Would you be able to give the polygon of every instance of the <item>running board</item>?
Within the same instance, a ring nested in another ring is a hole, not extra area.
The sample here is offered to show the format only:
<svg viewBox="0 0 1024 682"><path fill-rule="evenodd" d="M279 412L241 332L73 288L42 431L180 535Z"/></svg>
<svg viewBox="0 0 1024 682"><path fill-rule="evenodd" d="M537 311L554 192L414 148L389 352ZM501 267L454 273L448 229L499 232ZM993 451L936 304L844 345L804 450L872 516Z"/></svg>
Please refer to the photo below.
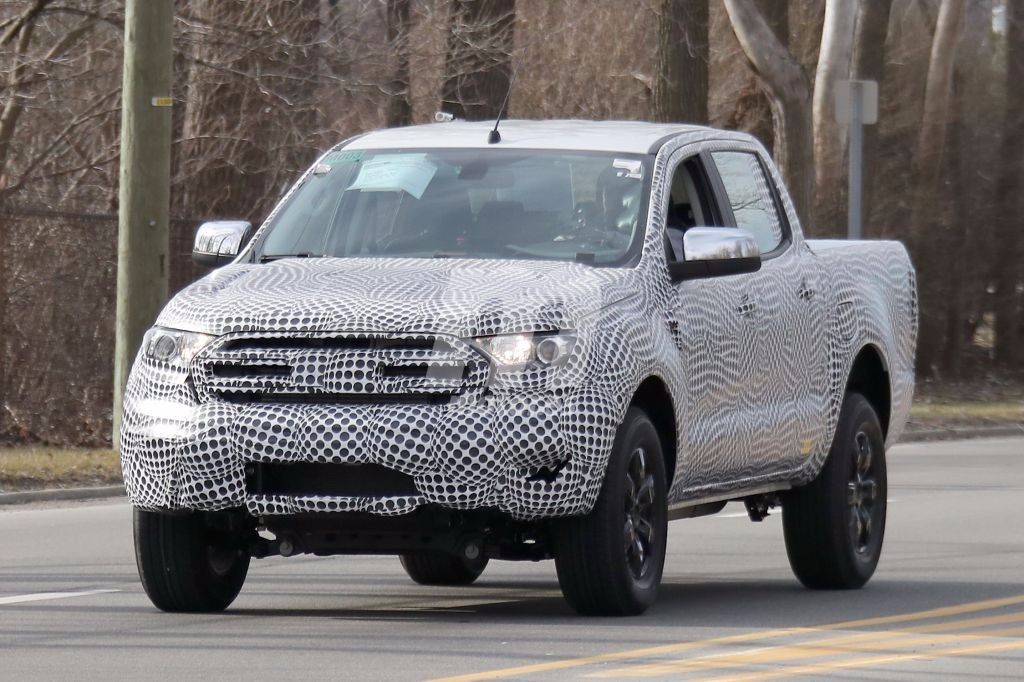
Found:
<svg viewBox="0 0 1024 682"><path fill-rule="evenodd" d="M696 498L675 503L669 506L668 513L669 520L673 520L685 518L692 518L716 513L730 501L739 501L752 497L785 491L791 489L791 484L787 482L779 482L751 489L731 492Z"/></svg>

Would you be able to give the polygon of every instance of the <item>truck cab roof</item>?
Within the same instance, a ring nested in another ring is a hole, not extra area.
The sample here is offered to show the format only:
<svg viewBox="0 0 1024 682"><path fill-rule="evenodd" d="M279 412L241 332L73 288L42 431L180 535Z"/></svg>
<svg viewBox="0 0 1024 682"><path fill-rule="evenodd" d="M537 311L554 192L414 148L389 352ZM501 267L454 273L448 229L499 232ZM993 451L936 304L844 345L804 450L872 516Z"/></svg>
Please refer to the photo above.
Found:
<svg viewBox="0 0 1024 682"><path fill-rule="evenodd" d="M707 134L715 130L703 126L669 123L653 123L636 121L516 120L501 120L500 126L501 142L494 144L488 144L488 133L494 126L494 121L465 122L460 120L378 130L362 135L347 145L347 149L487 148L568 150L641 154L656 153L665 139L688 132Z"/></svg>

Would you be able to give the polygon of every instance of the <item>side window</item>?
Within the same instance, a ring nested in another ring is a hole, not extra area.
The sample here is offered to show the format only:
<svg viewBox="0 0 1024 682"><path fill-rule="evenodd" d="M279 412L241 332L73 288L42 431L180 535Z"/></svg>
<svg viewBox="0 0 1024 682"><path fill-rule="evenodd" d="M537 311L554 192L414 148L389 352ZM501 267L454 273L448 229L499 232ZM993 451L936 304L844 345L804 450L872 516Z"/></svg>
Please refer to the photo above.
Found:
<svg viewBox="0 0 1024 682"><path fill-rule="evenodd" d="M765 174L763 167L756 154L747 152L722 151L712 154L735 218L736 226L750 232L756 239L762 253L768 253L779 247L783 239L783 228L771 188L770 180Z"/></svg>
<svg viewBox="0 0 1024 682"><path fill-rule="evenodd" d="M716 226L721 224L714 206L710 184L699 157L692 157L678 164L673 174L670 186L670 194L665 221L668 255L670 260L683 260L682 236L688 228L699 226Z"/></svg>

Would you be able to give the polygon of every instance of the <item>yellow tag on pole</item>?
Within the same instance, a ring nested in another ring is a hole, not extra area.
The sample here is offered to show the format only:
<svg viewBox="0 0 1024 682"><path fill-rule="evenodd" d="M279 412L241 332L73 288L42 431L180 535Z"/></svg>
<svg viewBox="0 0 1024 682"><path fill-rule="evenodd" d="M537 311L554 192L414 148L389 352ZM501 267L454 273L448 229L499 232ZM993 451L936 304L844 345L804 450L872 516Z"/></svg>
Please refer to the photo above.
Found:
<svg viewBox="0 0 1024 682"><path fill-rule="evenodd" d="M164 96L160 97L151 97L151 106L156 107L171 107L173 104L173 98L168 96Z"/></svg>

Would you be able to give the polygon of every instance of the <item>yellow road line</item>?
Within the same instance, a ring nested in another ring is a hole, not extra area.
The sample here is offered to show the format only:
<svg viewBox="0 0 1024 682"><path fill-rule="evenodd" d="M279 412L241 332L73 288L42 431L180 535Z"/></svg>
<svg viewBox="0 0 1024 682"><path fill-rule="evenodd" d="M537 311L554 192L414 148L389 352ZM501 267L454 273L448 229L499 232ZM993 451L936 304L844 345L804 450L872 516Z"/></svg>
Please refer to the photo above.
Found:
<svg viewBox="0 0 1024 682"><path fill-rule="evenodd" d="M840 655L845 655L917 646L959 642L965 639L994 636L1002 636L975 632L950 635L910 636L1019 622L1024 621L1023 612L946 622L896 631L878 631L825 639L702 656L698 658L667 661L597 672L587 676L600 678L621 677L629 678L661 676L703 670L750 666Z"/></svg>
<svg viewBox="0 0 1024 682"><path fill-rule="evenodd" d="M1024 648L1024 639L1014 639L1006 641L955 647L917 652L908 652L872 657L858 658L787 667L774 670L717 677L708 679L703 682L752 682L763 680L820 674L841 669L856 668L866 668L882 664L935 659L1012 650ZM1024 629L1018 628L1013 630L995 631L971 635L979 638L1018 637L1024 634Z"/></svg>
<svg viewBox="0 0 1024 682"><path fill-rule="evenodd" d="M816 627L821 630L839 630L907 622L930 619L976 612L1017 605L1024 604L1024 594L1012 597L985 600L947 607L943 607L903 614L849 621Z"/></svg>
<svg viewBox="0 0 1024 682"><path fill-rule="evenodd" d="M628 650L590 656L558 660L436 679L435 682L474 682L562 670L600 663L633 659L647 656L674 653L723 644L756 641L810 632L849 629L909 622L995 609L1024 603L1024 594L1013 597L985 600L947 607L942 607L909 613L847 621L811 627L796 627L756 632Z"/></svg>
<svg viewBox="0 0 1024 682"><path fill-rule="evenodd" d="M699 641L677 643L571 659L564 659L541 663L436 679L432 682L472 682L560 670L599 663L624 660L646 656L678 652L716 644L723 644L761 640L791 634L811 632L809 628L791 628L727 636Z"/></svg>

